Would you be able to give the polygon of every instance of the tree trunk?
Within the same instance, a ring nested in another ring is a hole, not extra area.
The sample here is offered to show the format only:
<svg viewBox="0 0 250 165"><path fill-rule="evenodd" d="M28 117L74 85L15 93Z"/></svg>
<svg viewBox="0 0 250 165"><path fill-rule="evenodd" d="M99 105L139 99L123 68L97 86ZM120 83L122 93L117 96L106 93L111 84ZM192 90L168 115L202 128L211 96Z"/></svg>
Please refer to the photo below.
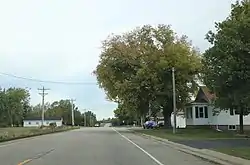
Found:
<svg viewBox="0 0 250 165"><path fill-rule="evenodd" d="M172 112L169 108L168 106L164 106L163 109L164 123L164 128L171 128L172 127L171 122L171 116Z"/></svg>
<svg viewBox="0 0 250 165"><path fill-rule="evenodd" d="M145 120L143 115L142 117L141 115L140 119L140 123L141 127L143 127L144 121Z"/></svg>
<svg viewBox="0 0 250 165"><path fill-rule="evenodd" d="M143 124L145 121L145 115L148 113L149 109L148 102L144 102L140 101L139 109L141 116L143 120Z"/></svg>
<svg viewBox="0 0 250 165"><path fill-rule="evenodd" d="M240 134L244 134L243 121L243 108L240 108L239 111L239 116L240 130Z"/></svg>
<svg viewBox="0 0 250 165"><path fill-rule="evenodd" d="M13 120L11 112L8 110L9 120L10 127L13 127Z"/></svg>

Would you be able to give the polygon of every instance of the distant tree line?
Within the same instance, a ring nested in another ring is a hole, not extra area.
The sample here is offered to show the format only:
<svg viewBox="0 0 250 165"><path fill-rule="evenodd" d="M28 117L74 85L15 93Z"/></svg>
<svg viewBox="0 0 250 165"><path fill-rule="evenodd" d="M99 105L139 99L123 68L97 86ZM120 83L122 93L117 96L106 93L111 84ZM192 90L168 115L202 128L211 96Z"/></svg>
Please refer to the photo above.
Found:
<svg viewBox="0 0 250 165"><path fill-rule="evenodd" d="M134 123L134 121L130 120L125 120L127 119L123 120L123 118L113 117L114 118L109 118L98 121L96 122L101 123L105 123L103 124L107 123L111 123L113 127L114 126L118 126L129 125L133 125Z"/></svg>
<svg viewBox="0 0 250 165"><path fill-rule="evenodd" d="M42 113L42 108L41 104L36 105L34 106L30 105L30 94L27 89L19 88L9 88L7 89L0 89L0 127L17 126L22 126L24 118L29 117L40 117ZM53 103L45 103L45 117L63 117L63 124L68 125L72 125L71 113L72 107L72 103L68 100L62 100L58 101L54 101ZM75 104L74 106L75 125L79 125L84 126L85 122L87 126L93 126L96 121L96 116L92 111L81 112ZM84 121L86 118L86 122Z"/></svg>

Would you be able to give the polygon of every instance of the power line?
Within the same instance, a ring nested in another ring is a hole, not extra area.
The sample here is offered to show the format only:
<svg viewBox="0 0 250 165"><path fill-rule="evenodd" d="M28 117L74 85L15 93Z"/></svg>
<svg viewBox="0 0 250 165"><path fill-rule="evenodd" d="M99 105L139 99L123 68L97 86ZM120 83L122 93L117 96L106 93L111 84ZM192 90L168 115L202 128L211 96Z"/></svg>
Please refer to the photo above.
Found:
<svg viewBox="0 0 250 165"><path fill-rule="evenodd" d="M1 75L12 77L17 79L21 79L29 81L38 82L46 83L57 84L72 85L97 85L97 83L91 82L68 82L56 81L42 80L38 79L30 78L19 76L18 76L11 74L0 72Z"/></svg>

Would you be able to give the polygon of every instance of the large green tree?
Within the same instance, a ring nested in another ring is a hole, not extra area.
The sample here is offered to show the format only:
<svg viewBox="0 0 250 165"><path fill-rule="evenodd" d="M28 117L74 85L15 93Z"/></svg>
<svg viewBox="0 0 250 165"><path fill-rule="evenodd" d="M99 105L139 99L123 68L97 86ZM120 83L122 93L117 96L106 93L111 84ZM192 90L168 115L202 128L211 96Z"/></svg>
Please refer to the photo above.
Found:
<svg viewBox="0 0 250 165"><path fill-rule="evenodd" d="M207 34L207 40L213 45L204 54L204 78L205 82L210 89L216 94L217 98L214 104L222 109L235 109L237 113L239 113L240 128L240 132L243 133L243 115L249 114L250 100L250 57L250 0L244 0L242 1L238 1L232 5L231 14L224 21L216 23L215 27L216 31L215 33L211 31Z"/></svg>
<svg viewBox="0 0 250 165"><path fill-rule="evenodd" d="M186 36L178 37L170 27L165 25L159 25L155 27L148 25L141 27L121 35L112 35L103 42L103 49L100 57L100 61L95 71L99 85L103 88L110 100L125 104L130 107L126 110L135 110L138 115L145 116L149 109L149 103L156 102L163 106L166 126L170 126L170 117L173 110L172 105L173 101L172 92L172 78L171 68L175 66L176 72L176 87L178 108L181 108L188 101L190 92L192 93L196 84L195 79L201 67L199 54L187 40ZM191 88L186 84L192 83Z"/></svg>
<svg viewBox="0 0 250 165"><path fill-rule="evenodd" d="M19 88L7 88L9 89L4 89L0 90L0 125L3 126L18 126L22 125L22 120L30 113L31 109L29 104L30 96L29 92L25 89Z"/></svg>

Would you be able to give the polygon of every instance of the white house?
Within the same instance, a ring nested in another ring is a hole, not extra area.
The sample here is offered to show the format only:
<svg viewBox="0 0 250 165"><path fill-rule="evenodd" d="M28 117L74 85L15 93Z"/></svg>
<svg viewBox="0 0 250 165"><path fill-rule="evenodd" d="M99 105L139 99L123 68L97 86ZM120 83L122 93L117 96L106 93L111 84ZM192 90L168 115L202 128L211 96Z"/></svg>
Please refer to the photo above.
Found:
<svg viewBox="0 0 250 165"><path fill-rule="evenodd" d="M42 118L40 117L33 117L29 118L25 118L23 121L23 127L38 127L42 125ZM45 116L43 125L45 126L49 126L51 122L52 123L56 123L57 126L62 126L62 122L63 122L62 118L58 117L46 117Z"/></svg>
<svg viewBox="0 0 250 165"><path fill-rule="evenodd" d="M223 130L234 130L239 129L239 116L237 113L236 115L234 110L225 110L215 109L211 102L215 98L214 94L210 92L208 88L204 86L201 86L197 94L196 99L192 102L186 105L185 109L186 123L187 127L207 126L218 129ZM248 116L244 116L244 129L250 129L250 115L246 115ZM213 113L217 111L218 113Z"/></svg>

